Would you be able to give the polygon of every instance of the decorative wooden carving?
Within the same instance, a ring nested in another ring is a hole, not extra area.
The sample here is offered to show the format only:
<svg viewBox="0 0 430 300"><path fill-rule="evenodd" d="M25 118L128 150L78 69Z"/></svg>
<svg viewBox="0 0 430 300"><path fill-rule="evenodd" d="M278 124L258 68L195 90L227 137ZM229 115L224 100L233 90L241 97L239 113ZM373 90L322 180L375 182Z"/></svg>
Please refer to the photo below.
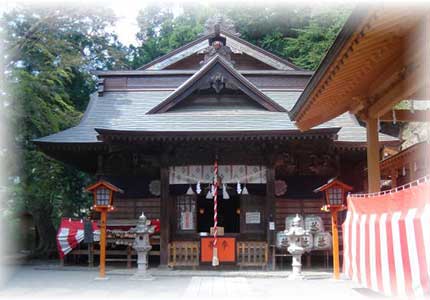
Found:
<svg viewBox="0 0 430 300"><path fill-rule="evenodd" d="M222 74L223 73L217 73L211 77L210 80L211 80L210 85L218 95L225 86L224 77Z"/></svg>
<svg viewBox="0 0 430 300"><path fill-rule="evenodd" d="M288 175L294 174L297 170L297 163L294 158L292 154L284 152L279 154L278 155L275 161L275 168L277 172L283 171L284 172Z"/></svg>
<svg viewBox="0 0 430 300"><path fill-rule="evenodd" d="M328 154L325 154L318 156L316 154L312 154L308 157L310 158L310 163L309 167L308 167L311 172L317 175L326 176L335 175L337 171L337 165L335 157L332 156Z"/></svg>
<svg viewBox="0 0 430 300"><path fill-rule="evenodd" d="M204 65L205 64L213 57L217 54L223 57L227 61L231 64L234 65L234 61L231 60L232 50L226 44L226 38L220 35L220 24L215 24L214 27L214 34L208 39L209 41L209 46L200 53L205 53L204 59L200 64Z"/></svg>
<svg viewBox="0 0 430 300"><path fill-rule="evenodd" d="M285 194L287 191L287 187L288 187L285 181L283 180L276 180L275 183L275 196L277 196L277 197L285 195Z"/></svg>

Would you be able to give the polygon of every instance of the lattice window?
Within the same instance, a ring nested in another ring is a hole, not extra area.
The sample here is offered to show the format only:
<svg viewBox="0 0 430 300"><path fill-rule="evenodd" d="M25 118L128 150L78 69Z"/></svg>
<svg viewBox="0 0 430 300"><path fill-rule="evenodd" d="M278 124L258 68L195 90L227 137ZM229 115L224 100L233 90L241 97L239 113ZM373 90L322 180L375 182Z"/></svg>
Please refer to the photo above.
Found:
<svg viewBox="0 0 430 300"><path fill-rule="evenodd" d="M96 193L96 197L97 205L101 205L106 206L110 204L109 202L110 198L110 190L106 188L102 187L101 187L97 189Z"/></svg>
<svg viewBox="0 0 430 300"><path fill-rule="evenodd" d="M329 200L331 205L342 205L343 199L343 191L341 188L337 187L332 187L334 188L330 188L328 191Z"/></svg>
<svg viewBox="0 0 430 300"><path fill-rule="evenodd" d="M180 231L190 231L195 232L197 227L196 204L196 196L192 195L185 195L176 197L176 219L177 229Z"/></svg>

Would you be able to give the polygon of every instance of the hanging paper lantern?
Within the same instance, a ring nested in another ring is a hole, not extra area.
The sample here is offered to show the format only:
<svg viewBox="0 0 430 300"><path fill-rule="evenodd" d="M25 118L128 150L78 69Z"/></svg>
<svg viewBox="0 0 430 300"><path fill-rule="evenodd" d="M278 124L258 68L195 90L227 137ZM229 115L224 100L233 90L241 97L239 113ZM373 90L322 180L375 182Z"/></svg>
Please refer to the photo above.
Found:
<svg viewBox="0 0 430 300"><path fill-rule="evenodd" d="M223 199L230 199L229 194L227 192L226 184L223 184Z"/></svg>
<svg viewBox="0 0 430 300"><path fill-rule="evenodd" d="M198 181L196 187L196 193L199 194L201 193L201 190L200 181Z"/></svg>
<svg viewBox="0 0 430 300"><path fill-rule="evenodd" d="M236 189L237 193L237 194L241 194L242 193L242 189L239 180L237 183L237 191Z"/></svg>

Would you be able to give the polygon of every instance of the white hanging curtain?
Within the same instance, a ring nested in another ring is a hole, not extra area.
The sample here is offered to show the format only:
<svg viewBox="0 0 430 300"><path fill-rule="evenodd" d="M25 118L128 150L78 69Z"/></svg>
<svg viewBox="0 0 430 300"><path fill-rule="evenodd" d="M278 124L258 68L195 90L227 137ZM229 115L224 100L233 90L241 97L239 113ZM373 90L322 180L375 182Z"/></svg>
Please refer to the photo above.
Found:
<svg viewBox="0 0 430 300"><path fill-rule="evenodd" d="M238 184L236 182L254 184L264 184L267 182L266 177L266 167L258 165L219 165L219 176L222 178L222 182L226 184ZM197 182L204 183L211 183L213 179L213 165L190 165L186 166L169 166L169 184L196 184Z"/></svg>

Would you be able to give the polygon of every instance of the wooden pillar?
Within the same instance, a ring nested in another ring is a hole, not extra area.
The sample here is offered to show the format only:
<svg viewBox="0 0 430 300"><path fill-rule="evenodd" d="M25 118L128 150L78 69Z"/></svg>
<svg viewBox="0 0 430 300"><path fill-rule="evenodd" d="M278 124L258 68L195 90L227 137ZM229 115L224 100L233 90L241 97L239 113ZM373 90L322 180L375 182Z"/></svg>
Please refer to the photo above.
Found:
<svg viewBox="0 0 430 300"><path fill-rule="evenodd" d="M394 168L390 170L391 182L391 188L393 188L397 187L397 170L398 169Z"/></svg>
<svg viewBox="0 0 430 300"><path fill-rule="evenodd" d="M133 246L129 245L127 247L127 268L130 269L132 268L132 247Z"/></svg>
<svg viewBox="0 0 430 300"><path fill-rule="evenodd" d="M266 181L267 179L266 188L265 214L266 226L266 233L267 243L269 248L274 245L274 239L275 231L269 229L269 222L275 222L275 168L271 162L266 168ZM273 258L273 251L268 251L268 262L270 269L275 270L275 265L272 260Z"/></svg>
<svg viewBox="0 0 430 300"><path fill-rule="evenodd" d="M368 190L370 193L375 192L380 192L380 169L379 164L380 158L379 147L378 124L378 120L374 118L370 118L366 121L367 137L367 158L368 180Z"/></svg>
<svg viewBox="0 0 430 300"><path fill-rule="evenodd" d="M408 162L408 158L407 160L406 158L405 167L407 171L408 178L407 182L410 182L414 180L415 174L414 170L413 169L413 163L409 161Z"/></svg>
<svg viewBox="0 0 430 300"><path fill-rule="evenodd" d="M165 162L161 165L160 174L160 180L161 184L160 197L160 267L167 267L168 263L168 247L170 236L170 217L171 219L170 211L169 186L169 171L168 167Z"/></svg>

